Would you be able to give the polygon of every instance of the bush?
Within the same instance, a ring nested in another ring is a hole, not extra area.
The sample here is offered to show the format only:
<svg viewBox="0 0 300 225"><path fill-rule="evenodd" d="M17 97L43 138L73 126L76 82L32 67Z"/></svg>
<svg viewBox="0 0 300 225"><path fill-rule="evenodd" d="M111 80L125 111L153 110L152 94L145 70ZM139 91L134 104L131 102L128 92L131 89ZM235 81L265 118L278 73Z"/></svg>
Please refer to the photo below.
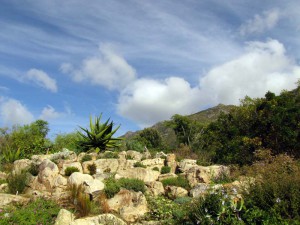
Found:
<svg viewBox="0 0 300 225"><path fill-rule="evenodd" d="M89 171L90 175L92 175L96 174L96 171L97 167L95 163L88 165L87 167Z"/></svg>
<svg viewBox="0 0 300 225"><path fill-rule="evenodd" d="M156 171L160 171L158 167L154 167L152 170Z"/></svg>
<svg viewBox="0 0 300 225"><path fill-rule="evenodd" d="M92 160L92 156L87 154L83 156L81 160L81 164L82 163L86 161L91 161Z"/></svg>
<svg viewBox="0 0 300 225"><path fill-rule="evenodd" d="M122 178L118 180L119 186L128 190L132 190L136 192L142 191L140 192L144 193L146 191L145 186L145 185L144 181L138 179L130 178Z"/></svg>
<svg viewBox="0 0 300 225"><path fill-rule="evenodd" d="M118 182L113 178L109 178L104 181L105 185L104 191L107 197L107 198L111 198L120 191L120 186Z"/></svg>
<svg viewBox="0 0 300 225"><path fill-rule="evenodd" d="M171 167L167 166L163 166L161 169L161 174L165 174L170 173L171 169Z"/></svg>
<svg viewBox="0 0 300 225"><path fill-rule="evenodd" d="M188 190L190 189L190 186L188 180L183 176L179 176L175 178L168 178L161 181L164 187L169 186L175 186L184 188Z"/></svg>
<svg viewBox="0 0 300 225"><path fill-rule="evenodd" d="M7 178L8 188L10 193L14 194L19 193L19 194L23 193L24 190L26 186L27 180L27 175L26 171L23 171L19 173L10 173Z"/></svg>
<svg viewBox="0 0 300 225"><path fill-rule="evenodd" d="M92 204L90 198L89 194L85 193L85 192L84 188L82 184L78 186L75 184L70 187L69 186L70 192L70 200L73 205L74 203L75 208L81 217L82 216L88 216L91 211Z"/></svg>
<svg viewBox="0 0 300 225"><path fill-rule="evenodd" d="M101 155L100 154L100 158L110 159L111 158L119 158L118 153L116 152L112 152L108 151L106 152Z"/></svg>
<svg viewBox="0 0 300 225"><path fill-rule="evenodd" d="M132 150L140 152L143 152L144 150L145 144L140 141L136 139L131 139L133 140L130 140L126 142L126 146L127 150Z"/></svg>
<svg viewBox="0 0 300 225"><path fill-rule="evenodd" d="M136 167L140 167L145 168L147 167L140 162L136 162L136 164L135 162L133 166Z"/></svg>
<svg viewBox="0 0 300 225"><path fill-rule="evenodd" d="M35 200L24 206L13 207L7 208L3 210L0 210L0 224L2 225L13 224L37 224L50 225L55 223L55 220L59 211L60 210L58 205L53 201L41 198L36 200Z"/></svg>
<svg viewBox="0 0 300 225"><path fill-rule="evenodd" d="M66 176L70 176L71 174L75 172L79 172L79 169L76 167L67 167L65 170L65 174Z"/></svg>

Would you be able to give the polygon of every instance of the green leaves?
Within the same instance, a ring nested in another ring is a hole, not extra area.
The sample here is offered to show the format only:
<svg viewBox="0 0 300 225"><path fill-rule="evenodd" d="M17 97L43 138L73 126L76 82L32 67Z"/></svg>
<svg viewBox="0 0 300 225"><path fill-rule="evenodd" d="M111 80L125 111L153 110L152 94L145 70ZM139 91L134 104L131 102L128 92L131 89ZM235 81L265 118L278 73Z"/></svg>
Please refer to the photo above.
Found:
<svg viewBox="0 0 300 225"><path fill-rule="evenodd" d="M113 123L110 119L106 120L103 124L99 123L102 117L102 113L99 117L95 117L95 118L94 122L91 116L90 118L89 129L84 128L82 127L78 127L80 128L82 132L78 132L82 139L78 142L84 152L88 151L93 150L97 152L105 151L108 148L114 148L120 146L119 141L123 140L120 138L113 138L113 136L120 127L120 124L117 128L113 129L114 124Z"/></svg>

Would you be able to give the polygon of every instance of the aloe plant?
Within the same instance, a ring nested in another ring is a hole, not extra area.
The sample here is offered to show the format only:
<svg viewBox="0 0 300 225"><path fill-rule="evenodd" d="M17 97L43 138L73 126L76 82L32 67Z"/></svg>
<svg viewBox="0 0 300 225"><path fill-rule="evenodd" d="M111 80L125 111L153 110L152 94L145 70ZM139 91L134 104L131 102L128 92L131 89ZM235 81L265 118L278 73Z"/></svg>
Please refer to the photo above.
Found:
<svg viewBox="0 0 300 225"><path fill-rule="evenodd" d="M16 152L11 146L7 145L6 145L4 149L3 149L1 153L2 155L1 160L6 161L4 162L10 163L14 162L16 160L20 159L21 151L21 150L19 147Z"/></svg>
<svg viewBox="0 0 300 225"><path fill-rule="evenodd" d="M79 126L82 132L78 131L78 132L81 137L82 137L78 144L82 149L82 150L86 152L91 150L95 150L97 152L104 151L108 148L112 148L120 146L119 141L123 139L121 138L113 138L113 136L119 128L120 124L117 128L113 129L114 124L110 119L106 120L107 121L103 123L99 123L102 117L101 113L99 117L96 116L94 122L91 116L90 117L90 124L89 129L85 129L85 128Z"/></svg>

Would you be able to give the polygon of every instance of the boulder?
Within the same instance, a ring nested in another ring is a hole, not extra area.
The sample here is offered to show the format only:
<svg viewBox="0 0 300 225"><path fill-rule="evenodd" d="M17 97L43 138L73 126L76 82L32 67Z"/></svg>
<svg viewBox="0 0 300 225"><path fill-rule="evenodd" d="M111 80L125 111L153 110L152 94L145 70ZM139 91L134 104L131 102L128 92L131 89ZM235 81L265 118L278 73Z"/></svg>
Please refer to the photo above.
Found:
<svg viewBox="0 0 300 225"><path fill-rule="evenodd" d="M76 162L72 162L70 163L65 163L63 164L61 170L60 168L60 173L61 175L65 175L65 172L66 168L70 167L74 167L78 168L78 169L81 174L83 171L81 164L82 163Z"/></svg>
<svg viewBox="0 0 300 225"><path fill-rule="evenodd" d="M142 156L142 160L143 158L146 159L150 159L152 157L150 152L148 151L150 150L145 150L145 152L143 152Z"/></svg>
<svg viewBox="0 0 300 225"><path fill-rule="evenodd" d="M158 180L161 181L165 179L172 178L176 178L179 176L173 173L168 173L166 174L160 174Z"/></svg>
<svg viewBox="0 0 300 225"><path fill-rule="evenodd" d="M118 179L123 177L128 178L134 178L142 180L145 182L149 182L156 181L158 178L160 174L158 171L155 171L151 169L142 168L140 167L135 167L137 168L133 168L126 170L118 171L118 172L115 177Z"/></svg>
<svg viewBox="0 0 300 225"><path fill-rule="evenodd" d="M47 159L48 159L50 160L52 156L53 155L33 155L32 157L31 155L31 160L37 164L43 163L41 162Z"/></svg>
<svg viewBox="0 0 300 225"><path fill-rule="evenodd" d="M14 161L13 167L13 171L16 173L19 173L23 170L25 170L29 169L32 163L32 161L28 159L22 159Z"/></svg>
<svg viewBox="0 0 300 225"><path fill-rule="evenodd" d="M114 158L110 159L99 159L94 161L95 165L96 163L97 169L101 169L104 172L112 173L117 172L117 171L119 167L119 160Z"/></svg>
<svg viewBox="0 0 300 225"><path fill-rule="evenodd" d="M65 209L61 209L59 212L55 222L55 225L67 225L71 224L74 220L75 216L72 213Z"/></svg>
<svg viewBox="0 0 300 225"><path fill-rule="evenodd" d="M124 221L112 214L103 214L96 216L77 219L69 224L72 225L106 225L110 224L115 225L126 225L126 223Z"/></svg>
<svg viewBox="0 0 300 225"><path fill-rule="evenodd" d="M28 198L17 195L8 194L2 193L0 193L0 208L7 206L11 204L24 204L28 203L30 199Z"/></svg>
<svg viewBox="0 0 300 225"><path fill-rule="evenodd" d="M0 170L0 180L6 180L7 176L8 175L4 172L1 172Z"/></svg>
<svg viewBox="0 0 300 225"><path fill-rule="evenodd" d="M78 186L81 184L83 184L85 182L93 182L94 178L91 175L79 173L80 172L75 172L73 173L72 173L68 179L68 185L71 186L75 185Z"/></svg>
<svg viewBox="0 0 300 225"><path fill-rule="evenodd" d="M4 184L0 184L0 193L3 193L8 192L8 184L6 183L2 183Z"/></svg>
<svg viewBox="0 0 300 225"><path fill-rule="evenodd" d="M51 161L47 159L40 164L39 169L39 173L37 177L38 177L38 182L42 184L46 187L47 190L51 190L54 186L55 180L59 173L59 170L56 164Z"/></svg>
<svg viewBox="0 0 300 225"><path fill-rule="evenodd" d="M185 172L189 170L191 168L197 166L196 160L188 159L184 159L180 161L178 165L179 169L181 172Z"/></svg>
<svg viewBox="0 0 300 225"><path fill-rule="evenodd" d="M119 159L118 162L119 162L119 166L118 171L122 170L126 170L129 169L134 168L134 164L138 161L136 160L129 160Z"/></svg>
<svg viewBox="0 0 300 225"><path fill-rule="evenodd" d="M165 153L161 151L162 152L157 152L155 156L155 158L166 158L167 157L167 153L166 155Z"/></svg>
<svg viewBox="0 0 300 225"><path fill-rule="evenodd" d="M50 160L55 161L60 159L65 161L66 162L73 162L77 161L77 157L76 153L65 148L63 148L63 150L59 152L55 153L50 156Z"/></svg>
<svg viewBox="0 0 300 225"><path fill-rule="evenodd" d="M142 164L148 168L153 169L154 167L158 167L160 169L164 166L164 162L165 160L161 158L156 158L152 159L146 159L140 162L142 163Z"/></svg>
<svg viewBox="0 0 300 225"><path fill-rule="evenodd" d="M137 192L131 191L124 189L123 189L112 198L107 201L108 204L110 208L111 209L119 213L122 219L123 218L125 221L130 222L134 222L140 218L144 216L144 214L148 212L147 202L145 197L141 192Z"/></svg>
<svg viewBox="0 0 300 225"><path fill-rule="evenodd" d="M177 167L176 156L175 154L167 154L166 163L167 166L171 167L171 173L175 173Z"/></svg>
<svg viewBox="0 0 300 225"><path fill-rule="evenodd" d="M134 160L140 161L142 158L143 157L141 153L133 150L130 150L126 152L126 156L128 159L128 157Z"/></svg>
<svg viewBox="0 0 300 225"><path fill-rule="evenodd" d="M54 187L66 187L67 185L67 178L66 178L61 175L59 175L55 178L54 183Z"/></svg>
<svg viewBox="0 0 300 225"><path fill-rule="evenodd" d="M95 197L99 195L99 193L103 190L105 186L104 183L99 180L95 179L91 181L84 181L83 186L84 184L85 190L85 192L89 194L95 198Z"/></svg>
<svg viewBox="0 0 300 225"><path fill-rule="evenodd" d="M83 173L88 174L90 174L89 168L88 170L89 165L91 165L95 162L91 160L92 161L86 161L82 163L82 169ZM96 171L97 175L99 173L103 173L103 171L99 168L97 168Z"/></svg>
<svg viewBox="0 0 300 225"><path fill-rule="evenodd" d="M173 186L168 186L164 189L166 189L166 193L171 199L175 199L179 197L184 197L188 195L188 191L185 189L181 187Z"/></svg>
<svg viewBox="0 0 300 225"><path fill-rule="evenodd" d="M147 188L147 192L154 196L163 195L165 192L164 188L162 183L158 181L154 181L152 182L147 182L146 184Z"/></svg>
<svg viewBox="0 0 300 225"><path fill-rule="evenodd" d="M221 184L211 185L204 183L200 183L194 186L194 188L190 190L190 196L196 198L204 195L209 191L214 191L220 189L224 188L223 187Z"/></svg>

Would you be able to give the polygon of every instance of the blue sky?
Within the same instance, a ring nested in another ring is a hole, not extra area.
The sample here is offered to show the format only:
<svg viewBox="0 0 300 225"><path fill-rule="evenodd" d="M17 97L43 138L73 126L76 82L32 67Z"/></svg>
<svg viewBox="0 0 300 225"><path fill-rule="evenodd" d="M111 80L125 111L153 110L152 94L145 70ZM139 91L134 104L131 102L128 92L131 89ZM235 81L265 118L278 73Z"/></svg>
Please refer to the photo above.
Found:
<svg viewBox="0 0 300 225"><path fill-rule="evenodd" d="M191 114L218 104L239 104L239 100L247 95L251 97L262 97L269 90L279 94L282 89L292 90L300 76L300 5L298 0L283 1L279 0L226 0L109 0L70 1L52 0L0 0L0 127L29 123L37 119L48 120L51 129L50 137L54 138L57 133L73 132L79 126L87 126L89 115L99 115L102 111L104 119L110 118L117 124L121 124L119 134L149 126L159 121L168 119L175 114Z"/></svg>

